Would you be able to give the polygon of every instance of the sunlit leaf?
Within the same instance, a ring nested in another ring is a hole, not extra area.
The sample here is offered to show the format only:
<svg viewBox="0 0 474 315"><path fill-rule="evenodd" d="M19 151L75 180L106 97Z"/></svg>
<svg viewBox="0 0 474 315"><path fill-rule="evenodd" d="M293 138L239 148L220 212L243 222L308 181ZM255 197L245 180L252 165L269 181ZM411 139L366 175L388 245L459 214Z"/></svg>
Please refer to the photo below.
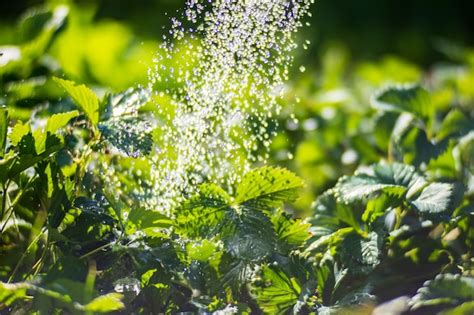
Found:
<svg viewBox="0 0 474 315"><path fill-rule="evenodd" d="M349 203L358 200L362 200L366 199L374 193L383 192L396 196L402 196L420 177L412 166L395 163L391 165L381 164L375 166L369 169L359 171L356 175L342 177L338 182L336 188L337 196L345 202Z"/></svg>
<svg viewBox="0 0 474 315"><path fill-rule="evenodd" d="M405 112L410 112L422 118L430 118L434 110L431 101L430 94L423 88L417 85L406 85L404 86L390 87L382 91L377 95L376 95L372 101L372 105L377 109L386 111Z"/></svg>
<svg viewBox="0 0 474 315"><path fill-rule="evenodd" d="M125 306L122 300L124 295L117 293L107 293L109 294L102 295L95 298L90 302L88 304L84 305L83 310L85 311L101 313L106 313L123 309Z"/></svg>
<svg viewBox="0 0 474 315"><path fill-rule="evenodd" d="M75 82L62 79L55 77L54 81L66 91L76 104L86 115L89 118L93 125L97 125L99 121L99 100L94 92L84 85L79 85Z"/></svg>
<svg viewBox="0 0 474 315"><path fill-rule="evenodd" d="M24 137L20 144L20 156L15 160L13 164L10 168L8 175L13 177L19 174L25 170L39 162L44 160L60 150L64 146L60 139L56 136L52 135L47 135L45 142L45 147L44 151L39 154L36 154L35 144L33 138L30 133L30 137Z"/></svg>
<svg viewBox="0 0 474 315"><path fill-rule="evenodd" d="M69 112L61 113L52 115L48 120L45 128L45 132L55 133L58 130L66 126L70 120L78 116L80 112L76 111L71 111Z"/></svg>
<svg viewBox="0 0 474 315"><path fill-rule="evenodd" d="M286 244L291 247L297 247L303 245L306 240L310 237L309 228L311 226L309 223L305 223L301 220L293 219L288 215L281 213L281 214L273 216L272 219L278 239L282 244Z"/></svg>
<svg viewBox="0 0 474 315"><path fill-rule="evenodd" d="M147 235L151 236L155 235L154 230L159 229L168 228L172 226L172 220L163 214L162 214L157 211L147 210L140 208L134 208L129 212L128 217L128 221L134 224L136 229L144 231Z"/></svg>
<svg viewBox="0 0 474 315"><path fill-rule="evenodd" d="M285 202L290 202L295 200L297 196L297 190L303 186L303 180L289 171L281 168L263 167L246 173L236 190L235 203L248 207L266 210L280 206Z"/></svg>
<svg viewBox="0 0 474 315"><path fill-rule="evenodd" d="M297 302L301 292L301 288L295 279L288 277L283 271L267 266L263 266L260 274L261 280L259 280L260 285L257 286L253 285L253 292L259 304L266 313L271 314L282 314L286 313L293 308L293 307Z"/></svg>
<svg viewBox="0 0 474 315"><path fill-rule="evenodd" d="M8 306L12 305L16 300L25 298L27 295L28 286L21 284L13 284L0 282L0 303L4 304Z"/></svg>
<svg viewBox="0 0 474 315"><path fill-rule="evenodd" d="M432 183L427 186L421 193L412 203L416 208L416 209L422 213L433 214L445 213L449 211L449 206L453 196L453 191L454 187L452 184L442 183Z"/></svg>
<svg viewBox="0 0 474 315"><path fill-rule="evenodd" d="M150 125L147 121L137 117L132 117L130 118L119 118L106 121L99 124L99 129L103 137L113 146L128 156L135 157L148 155L151 151L153 144Z"/></svg>
<svg viewBox="0 0 474 315"><path fill-rule="evenodd" d="M107 119L121 117L129 115L136 115L139 109L143 106L150 101L151 95L149 90L141 88L131 88L121 93L109 95L105 100L104 109L103 119Z"/></svg>
<svg viewBox="0 0 474 315"><path fill-rule="evenodd" d="M29 124L23 124L23 122L19 121L13 127L11 132L8 136L10 140L12 145L17 146L18 144L24 136L31 132L31 129Z"/></svg>

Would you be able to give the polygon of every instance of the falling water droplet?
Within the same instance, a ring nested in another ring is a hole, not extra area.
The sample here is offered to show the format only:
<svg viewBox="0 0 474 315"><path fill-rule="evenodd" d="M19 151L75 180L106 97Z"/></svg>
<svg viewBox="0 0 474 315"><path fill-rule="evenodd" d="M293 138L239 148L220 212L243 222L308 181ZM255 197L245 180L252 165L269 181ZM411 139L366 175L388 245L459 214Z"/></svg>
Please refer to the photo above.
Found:
<svg viewBox="0 0 474 315"><path fill-rule="evenodd" d="M151 157L152 172L149 185L153 198L146 198L147 206L167 212L185 196L193 192L199 184L206 180L217 182L230 190L232 184L256 162L267 162L272 133L268 129L268 123L280 110L277 100L283 93L293 59L292 53L297 47L293 34L302 26L301 18L306 15L313 0L187 0L182 16L170 18L170 33L163 36L163 42L154 59L154 64L149 71L149 88L155 90L157 99L168 99L169 106L161 106L157 100L158 111L160 115L159 152ZM262 145L268 150L263 152L255 152ZM293 125L298 125L298 121L293 117ZM301 66L299 71L304 72L305 68Z"/></svg>

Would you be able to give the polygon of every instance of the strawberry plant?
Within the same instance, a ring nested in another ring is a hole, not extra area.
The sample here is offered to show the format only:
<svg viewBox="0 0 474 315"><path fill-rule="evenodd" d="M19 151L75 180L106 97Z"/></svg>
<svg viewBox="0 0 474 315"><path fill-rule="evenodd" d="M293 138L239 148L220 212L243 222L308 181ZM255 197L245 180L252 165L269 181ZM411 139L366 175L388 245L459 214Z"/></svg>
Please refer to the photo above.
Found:
<svg viewBox="0 0 474 315"><path fill-rule="evenodd" d="M172 97L140 85L119 91L102 85L98 77L89 84L76 83L59 64L52 63L55 41L62 37L71 14L66 5L50 5L26 15L19 27L29 35L19 47L20 57L0 63L0 102L8 105L0 107L0 314L348 314L474 314L474 162L474 92L472 88L474 69L468 50L460 50L461 61L432 70L428 75L396 60L361 66L354 73L342 74L335 63L340 53L330 57L321 82L309 87L302 82L290 83L288 94L301 94L300 104L290 116L291 99L286 94L278 125L256 126L276 135L273 144L256 143L256 149L268 154L268 160L238 174L230 181L213 181L192 168L193 178L203 178L167 209L155 202L157 191L153 185L154 167L161 161L152 157L163 153L164 115L173 116ZM390 63L395 62L400 73L387 75ZM411 81L380 85L384 82Z"/></svg>

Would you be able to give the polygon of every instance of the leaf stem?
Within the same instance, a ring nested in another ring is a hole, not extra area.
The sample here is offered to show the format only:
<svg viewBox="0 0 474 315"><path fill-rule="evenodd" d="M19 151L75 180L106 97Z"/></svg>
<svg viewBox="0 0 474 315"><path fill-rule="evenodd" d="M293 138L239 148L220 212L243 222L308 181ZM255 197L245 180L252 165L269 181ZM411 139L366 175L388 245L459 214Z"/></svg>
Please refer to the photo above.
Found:
<svg viewBox="0 0 474 315"><path fill-rule="evenodd" d="M7 283L11 283L19 269L23 261L24 260L31 249L39 240L44 233L46 229L44 227L43 230L39 233L38 234L29 245L25 251L20 258L15 267L7 282Z"/></svg>
<svg viewBox="0 0 474 315"><path fill-rule="evenodd" d="M3 187L2 204L1 212L0 216L0 220L3 221L5 213L6 208L7 196L8 192L9 180L8 180L4 183ZM3 228L2 231L3 233Z"/></svg>

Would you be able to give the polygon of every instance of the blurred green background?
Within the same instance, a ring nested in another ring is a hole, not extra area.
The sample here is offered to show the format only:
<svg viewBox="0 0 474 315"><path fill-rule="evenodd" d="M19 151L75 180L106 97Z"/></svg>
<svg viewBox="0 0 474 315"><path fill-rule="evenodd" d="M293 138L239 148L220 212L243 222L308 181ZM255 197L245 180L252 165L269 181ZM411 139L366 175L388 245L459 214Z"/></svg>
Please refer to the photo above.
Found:
<svg viewBox="0 0 474 315"><path fill-rule="evenodd" d="M355 58L372 58L388 53L398 55L418 64L427 65L439 59L439 52L436 48L439 39L447 39L466 45L472 44L474 40L474 2L465 0L366 0L362 1L340 0L317 0L312 10L311 26L305 28L304 35L313 42L311 49L307 54L309 60L330 44L337 43L344 44ZM94 10L93 21L114 20L127 25L132 33L143 39L157 39L163 31L162 27L167 25L166 11L171 14L183 6L184 0L84 0L82 1L72 1L83 8L88 8ZM1 44L5 44L13 39L9 34L9 28L27 8L46 2L37 0L16 0L14 1L0 1Z"/></svg>

